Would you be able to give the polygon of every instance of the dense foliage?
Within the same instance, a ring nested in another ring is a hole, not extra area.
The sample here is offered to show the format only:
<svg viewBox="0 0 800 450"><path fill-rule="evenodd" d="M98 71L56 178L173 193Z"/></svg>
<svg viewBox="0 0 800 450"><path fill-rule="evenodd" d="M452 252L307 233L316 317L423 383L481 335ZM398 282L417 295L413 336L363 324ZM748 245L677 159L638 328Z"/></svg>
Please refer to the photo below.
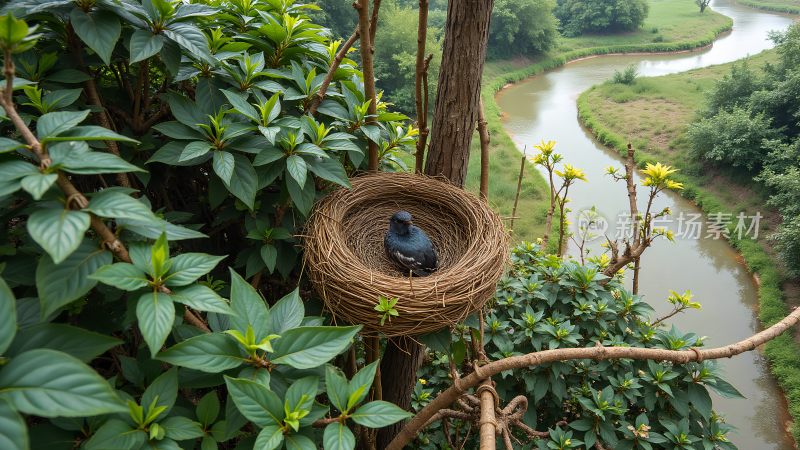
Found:
<svg viewBox="0 0 800 450"><path fill-rule="evenodd" d="M646 0L558 0L555 14L559 21L562 33L567 36L575 36L589 32L614 32L634 30L641 26L648 14L649 6Z"/></svg>
<svg viewBox="0 0 800 450"><path fill-rule="evenodd" d="M534 368L502 373L496 380L496 389L504 404L521 393L528 397L529 405L524 421L529 427L550 433L527 448L555 449L592 448L599 440L606 449L648 449L655 448L688 449L735 448L725 437L730 428L712 409L709 388L724 396L740 396L738 392L720 377L713 361L683 365L631 360L607 361L577 360L544 365ZM512 251L512 270L499 284L493 305L486 316L485 342L487 355L491 360L543 350L570 347L590 347L595 345L647 347L680 350L703 345L701 337L666 327L651 317L653 309L640 298L626 290L618 277L603 286L602 257L584 266L544 253L538 246L523 243ZM417 386L414 399L420 407L438 390L448 386L451 379L445 360L450 353L460 363L474 333L463 327L454 334L449 349L433 338L429 340L437 352L431 354L435 364L426 367L421 375L425 383ZM442 448L447 439L439 429L419 437L418 443L423 448ZM673 293L669 300L676 308L697 307L688 294ZM456 422L450 428L464 436L467 425ZM518 434L523 443L531 441L525 434Z"/></svg>
<svg viewBox="0 0 800 450"><path fill-rule="evenodd" d="M305 113L315 100L338 45L325 29L309 21L304 13L312 7L289 0L234 0L213 5L175 3L160 0L76 2L20 0L4 7L28 23L7 14L0 17L0 46L9 83L2 82L4 113L0 118L0 196L3 220L0 265L0 448L163 448L216 447L220 442L258 442L259 448L313 448L323 440L328 448L353 448L354 437L348 426L381 427L408 415L389 403L365 402L375 368L369 365L349 381L327 363L351 345L359 327L327 327L323 318L304 313L320 309L314 302L302 301L297 285L298 251L294 238L317 197L334 186L349 186L348 176L362 166L367 139L379 144L384 167L413 140L416 131L400 122L406 118L379 105L377 123L368 125L361 75L354 62L345 59L314 116ZM310 426L327 415L338 418L320 429ZM269 290L267 303L251 285ZM320 398L323 380L329 395Z"/></svg>
<svg viewBox="0 0 800 450"><path fill-rule="evenodd" d="M797 121L800 108L800 27L792 26L787 32L773 35L779 56L777 63L765 65L762 73L758 73L745 62L736 66L718 82L710 93L706 107L698 121L689 127L688 136L696 156L723 167L732 167L745 172L743 176L754 176L769 189L771 196L769 203L779 209L784 222L773 237L780 243L777 247L792 274L800 274L800 201L800 187L797 176L800 169L800 128Z"/></svg>
<svg viewBox="0 0 800 450"><path fill-rule="evenodd" d="M496 0L494 5L490 27L489 40L489 54L498 57L505 57L521 55L531 56L541 54L553 48L558 37L557 22L553 12L556 3L552 0Z"/></svg>

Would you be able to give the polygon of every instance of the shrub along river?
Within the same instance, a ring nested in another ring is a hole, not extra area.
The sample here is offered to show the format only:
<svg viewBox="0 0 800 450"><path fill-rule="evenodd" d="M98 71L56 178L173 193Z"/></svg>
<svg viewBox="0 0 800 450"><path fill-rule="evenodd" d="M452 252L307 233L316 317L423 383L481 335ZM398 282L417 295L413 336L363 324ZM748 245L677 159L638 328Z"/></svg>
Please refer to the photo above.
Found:
<svg viewBox="0 0 800 450"><path fill-rule="evenodd" d="M593 85L609 79L615 72L633 64L641 76L658 76L736 60L772 47L768 34L770 30L784 30L791 22L791 18L738 5L726 0L714 0L710 7L734 20L733 31L715 42L712 47L697 52L663 55L602 56L577 61L530 78L503 90L498 94L497 101L504 114L504 125L520 150L542 140L557 140L556 150L565 157L564 161L585 170L589 183L578 183L570 188L572 223L577 223L576 214L593 206L608 220L608 236L617 236L617 217L627 211L627 198L624 184L613 182L604 172L607 166L623 167L618 154L597 143L578 121L576 101L579 94ZM670 290L681 292L690 289L703 309L688 311L669 320L682 331L707 336L706 346L725 345L749 336L759 328L756 310L758 302L756 285L737 254L724 239L707 238L709 218L696 216L702 212L691 202L669 191L655 203L655 212L667 206L672 210L671 221L655 225L666 226L676 233L674 244L660 238L644 253L640 278L640 292L656 309L658 317L671 309L666 300ZM741 450L792 449L792 441L785 431L788 418L783 397L768 369L766 360L758 352L750 352L721 362L724 376L745 396L747 400L722 398L712 393L715 409L738 429L728 436ZM589 245L597 255L600 242L598 238ZM700 239L692 237L697 232L694 223L701 223ZM570 252L576 254L575 245L570 243ZM757 211L747 211L746 216L756 215ZM735 224L737 212L732 211ZM641 197L645 189L639 187ZM640 206L646 199L640 198Z"/></svg>

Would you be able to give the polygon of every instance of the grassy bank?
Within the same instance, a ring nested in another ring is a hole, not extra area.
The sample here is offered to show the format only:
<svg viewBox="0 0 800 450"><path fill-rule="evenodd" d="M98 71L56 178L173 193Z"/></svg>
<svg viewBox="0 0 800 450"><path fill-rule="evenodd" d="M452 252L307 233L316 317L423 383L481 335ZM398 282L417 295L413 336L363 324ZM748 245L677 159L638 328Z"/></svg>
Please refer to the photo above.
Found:
<svg viewBox="0 0 800 450"><path fill-rule="evenodd" d="M800 14L800 0L735 0L739 3L750 7L772 11L793 14Z"/></svg>
<svg viewBox="0 0 800 450"><path fill-rule="evenodd" d="M727 64L656 78L641 78L631 85L605 83L594 87L579 96L578 105L580 118L599 140L610 147L622 151L630 140L637 149L637 159L640 164L658 161L673 165L681 170L679 178L685 185L684 195L692 199L708 214L716 212L753 214L756 210L765 214L759 240L735 239L731 242L741 253L748 267L759 278L759 317L763 326L769 326L788 314L787 299L783 287L788 285L780 269L781 265L764 236L776 227L780 219L776 212L765 209L765 195L760 186L741 174L709 169L692 158L685 133L705 99L704 94L722 74L729 72L731 64ZM786 394L790 413L795 423L792 433L796 441L800 438L800 392L800 346L790 333L766 344L764 352L770 362L772 371ZM748 63L753 69L775 59L775 52L768 51L749 59Z"/></svg>
<svg viewBox="0 0 800 450"><path fill-rule="evenodd" d="M503 129L500 118L500 111L494 99L495 94L504 86L583 57L616 53L657 52L668 52L689 50L708 45L721 33L731 29L732 23L730 18L709 10L701 14L692 0L651 0L649 17L641 29L634 32L610 35L592 35L573 38L561 38L556 49L549 54L535 60L524 58L500 61L488 61L485 68L482 95L491 136L490 202L504 217L511 214L520 163L520 156L511 139ZM516 239L533 240L543 234L545 213L547 206L547 185L532 164L527 164L517 215L514 226ZM479 142L476 134L473 140L467 186L477 191L479 173Z"/></svg>

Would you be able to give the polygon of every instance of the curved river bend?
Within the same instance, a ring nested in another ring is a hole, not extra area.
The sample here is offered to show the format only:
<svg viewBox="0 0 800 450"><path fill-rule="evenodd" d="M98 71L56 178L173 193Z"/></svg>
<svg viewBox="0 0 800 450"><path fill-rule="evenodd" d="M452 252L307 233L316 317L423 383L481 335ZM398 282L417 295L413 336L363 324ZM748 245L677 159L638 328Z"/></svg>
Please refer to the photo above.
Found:
<svg viewBox="0 0 800 450"><path fill-rule="evenodd" d="M601 215L609 220L609 236L615 233L615 218L627 208L626 190L622 184L612 182L605 174L606 166L622 167L619 155L603 147L578 123L576 101L579 94L593 85L609 79L616 71L634 63L641 76L658 76L736 60L772 47L768 31L786 29L792 21L788 17L741 6L726 0L713 0L711 7L735 20L732 32L714 43L712 47L698 52L667 55L604 56L577 61L520 82L500 92L496 99L504 115L504 126L520 149L543 140L557 140L557 151L564 155L565 161L585 170L589 183L579 183L570 189L571 209L576 212L596 206ZM708 337L705 345L716 346L731 343L749 336L759 327L756 311L758 302L756 286L737 254L724 240L676 238L675 244L659 238L643 257L639 290L661 315L670 309L665 300L671 289L681 292L689 289L704 308L677 316L672 321L680 330ZM724 376L745 395L746 400L722 398L713 394L715 409L738 429L728 436L742 450L781 450L793 448L792 440L785 432L787 417L782 394L768 371L766 360L758 352L749 352L721 362ZM677 232L677 218L701 212L692 203L673 193L664 193L657 202L655 210L670 206L673 220L668 226Z"/></svg>

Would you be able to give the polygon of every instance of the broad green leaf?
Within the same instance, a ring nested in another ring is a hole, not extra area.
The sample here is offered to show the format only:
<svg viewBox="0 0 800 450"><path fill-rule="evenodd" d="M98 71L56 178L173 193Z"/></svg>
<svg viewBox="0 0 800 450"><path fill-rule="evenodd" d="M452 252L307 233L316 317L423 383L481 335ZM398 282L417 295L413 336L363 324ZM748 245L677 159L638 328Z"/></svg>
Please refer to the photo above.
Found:
<svg viewBox="0 0 800 450"><path fill-rule="evenodd" d="M169 250L168 241L165 233L162 233L151 247L150 250L150 262L153 270L151 274L154 277L161 278L168 272L171 266L172 262L169 257Z"/></svg>
<svg viewBox="0 0 800 450"><path fill-rule="evenodd" d="M63 132L56 136L42 138L42 142L88 141L120 141L135 144L140 143L136 140L125 136L100 126L88 125L86 126L79 126L73 127L68 130Z"/></svg>
<svg viewBox="0 0 800 450"><path fill-rule="evenodd" d="M239 113L255 121L259 121L259 115L255 108L250 104L244 96L228 90L220 90L225 96L232 107Z"/></svg>
<svg viewBox="0 0 800 450"><path fill-rule="evenodd" d="M188 418L179 416L173 416L165 419L158 424L166 429L166 438L173 439L179 441L199 438L205 434L199 422L192 421Z"/></svg>
<svg viewBox="0 0 800 450"><path fill-rule="evenodd" d="M347 400L349 396L348 383L345 377L337 367L330 365L326 365L325 384L327 395L333 405L341 412L347 412Z"/></svg>
<svg viewBox="0 0 800 450"><path fill-rule="evenodd" d="M720 395L727 398L745 398L735 387L726 381L720 378L716 378L714 383L709 383L705 385L711 388L715 391Z"/></svg>
<svg viewBox="0 0 800 450"><path fill-rule="evenodd" d="M35 173L27 176L21 180L21 187L32 196L34 200L40 200L41 198L57 180L58 176L57 174L49 174Z"/></svg>
<svg viewBox="0 0 800 450"><path fill-rule="evenodd" d="M92 279L125 291L135 291L149 285L149 280L144 272L132 264L122 262L101 267L93 274L88 277Z"/></svg>
<svg viewBox="0 0 800 450"><path fill-rule="evenodd" d="M175 42L186 50L197 59L207 62L213 62L210 52L206 35L198 27L185 23L172 23L163 32L164 35Z"/></svg>
<svg viewBox="0 0 800 450"><path fill-rule="evenodd" d="M0 277L0 355L4 355L7 349L14 339L17 329L17 323L16 300L14 295L4 280ZM0 410L4 406L0 403Z"/></svg>
<svg viewBox="0 0 800 450"><path fill-rule="evenodd" d="M67 210L60 208L49 208L35 210L29 217L27 223L27 228L30 235L51 257L56 264L60 263L66 259L71 253L77 249L90 225L90 215L84 212Z"/></svg>
<svg viewBox="0 0 800 450"><path fill-rule="evenodd" d="M258 177L249 159L243 155L235 154L234 159L235 163L234 167L234 171L229 183L225 184L226 188L252 210L254 208L256 192L258 188Z"/></svg>
<svg viewBox="0 0 800 450"><path fill-rule="evenodd" d="M0 180L6 182L23 178L27 176L39 173L37 167L23 160L14 160L10 161L7 161L0 163Z"/></svg>
<svg viewBox="0 0 800 450"><path fill-rule="evenodd" d="M11 152L20 148L24 148L26 144L4 137L0 137L0 154L5 153Z"/></svg>
<svg viewBox="0 0 800 450"><path fill-rule="evenodd" d="M73 357L57 351L46 349L34 349L26 352L10 360L0 371L0 400L4 399L9 401L15 409L24 413L45 417L79 417L127 411L125 406L108 383L92 369Z"/></svg>
<svg viewBox="0 0 800 450"><path fill-rule="evenodd" d="M156 378L147 388L142 395L140 403L143 407L148 408L155 402L154 408L163 407L165 408L159 417L164 417L168 416L177 398L179 384L178 380L177 369L173 367ZM147 410L143 413L146 417L151 411Z"/></svg>
<svg viewBox="0 0 800 450"><path fill-rule="evenodd" d="M277 249L271 244L265 244L260 248L260 253L261 257L270 273L274 272L277 260Z"/></svg>
<svg viewBox="0 0 800 450"><path fill-rule="evenodd" d="M156 292L151 292L143 295L138 299L136 307L136 313L140 330L145 341L148 345L152 358L159 352L172 328L175 317L175 310L174 305L171 299L168 295Z"/></svg>
<svg viewBox="0 0 800 450"><path fill-rule="evenodd" d="M339 422L335 422L327 425L324 431L323 438L323 444L324 450L353 450L356 444L355 437L350 429L345 425Z"/></svg>
<svg viewBox="0 0 800 450"><path fill-rule="evenodd" d="M232 327L244 334L249 326L253 328L256 340L260 340L270 334L270 314L265 301L251 285L232 269L230 269L231 279L231 307L236 315L230 318Z"/></svg>
<svg viewBox="0 0 800 450"><path fill-rule="evenodd" d="M198 284L194 284L185 288L174 290L172 294L173 301L183 304L197 310L229 315L235 314L226 301L213 290L204 285Z"/></svg>
<svg viewBox="0 0 800 450"><path fill-rule="evenodd" d="M377 400L365 404L360 407L352 414L351 418L358 424L371 428L379 428L387 426L408 418L412 416L412 414L391 403L385 401Z"/></svg>
<svg viewBox="0 0 800 450"><path fill-rule="evenodd" d="M225 151L219 150L213 152L213 168L215 172L225 184L230 184L233 175L235 164L234 155Z"/></svg>
<svg viewBox="0 0 800 450"><path fill-rule="evenodd" d="M198 129L197 124L209 122L205 114L212 113L209 111L201 111L194 102L185 96L177 93L170 93L166 96L170 107L170 111L177 121L191 129Z"/></svg>
<svg viewBox="0 0 800 450"><path fill-rule="evenodd" d="M318 391L319 383L319 378L315 376L304 377L294 382L287 390L285 396L285 404L288 405L289 410L301 410L310 411Z"/></svg>
<svg viewBox="0 0 800 450"><path fill-rule="evenodd" d="M379 364L379 360L364 367L355 374L348 384L348 390L347 409L351 410L365 399L373 382L374 382L376 372Z"/></svg>
<svg viewBox="0 0 800 450"><path fill-rule="evenodd" d="M88 152L77 154L67 154L62 157L56 158L55 152L51 152L51 157L54 163L58 163L64 171L75 174L87 175L109 173L145 172L145 170L136 166L113 154L104 152Z"/></svg>
<svg viewBox="0 0 800 450"><path fill-rule="evenodd" d="M100 267L112 263L112 256L110 252L102 249L91 240L85 240L73 253L60 264L56 264L46 255L41 257L36 269L36 285L42 307L42 317L48 316L64 306L81 297L91 290L98 282L88 277Z"/></svg>
<svg viewBox="0 0 800 450"><path fill-rule="evenodd" d="M712 401L708 392L703 385L696 383L688 383L688 399L691 404L701 415L701 416L707 420L709 419L712 411Z"/></svg>
<svg viewBox="0 0 800 450"><path fill-rule="evenodd" d="M167 239L171 241L190 239L205 238L206 235L198 231L185 227L173 224L160 218L155 217L142 220L122 219L116 219L118 225L123 227L128 230L150 239L157 239L161 234L166 233Z"/></svg>
<svg viewBox="0 0 800 450"><path fill-rule="evenodd" d="M28 450L30 446L27 427L25 421L17 412L13 410L10 404L4 400L0 400L0 448L7 449Z"/></svg>
<svg viewBox="0 0 800 450"><path fill-rule="evenodd" d="M295 289L277 302L270 310L270 333L282 335L287 330L298 327L302 322L305 312L303 303L299 295L299 287Z"/></svg>
<svg viewBox="0 0 800 450"><path fill-rule="evenodd" d="M15 18L13 14L7 12L4 16L0 17L0 42L2 42L9 47L13 47L27 37L29 32L29 28L25 20Z"/></svg>
<svg viewBox="0 0 800 450"><path fill-rule="evenodd" d="M210 334L203 334L180 342L174 346L161 352L157 358L168 363L209 373L219 373L242 365L245 361L239 346L235 339L223 333L214 333Z"/></svg>
<svg viewBox="0 0 800 450"><path fill-rule="evenodd" d="M207 435L202 438L200 450L218 450L218 446L216 440L212 437ZM224 421L218 422L222 424L227 423Z"/></svg>
<svg viewBox="0 0 800 450"><path fill-rule="evenodd" d="M299 186L304 186L306 181L308 169L305 160L301 156L297 155L291 155L286 159L286 164L287 170L290 176L296 181Z"/></svg>
<svg viewBox="0 0 800 450"><path fill-rule="evenodd" d="M316 444L309 438L303 435L299 434L290 434L285 436L285 445L287 450L317 450Z"/></svg>
<svg viewBox="0 0 800 450"><path fill-rule="evenodd" d="M84 445L85 450L135 449L139 448L146 443L148 437L144 431L136 429L120 419L112 418L103 424L97 431Z"/></svg>
<svg viewBox="0 0 800 450"><path fill-rule="evenodd" d="M320 178L333 182L345 187L350 187L350 183L344 168L340 161L336 158L328 158L324 159L313 159L308 162L308 169Z"/></svg>
<svg viewBox="0 0 800 450"><path fill-rule="evenodd" d="M283 404L278 395L265 386L255 382L243 379L229 377L225 376L225 379L229 394L232 398L238 409L246 418L261 427L274 426L280 426L284 417L284 409Z"/></svg>
<svg viewBox="0 0 800 450"><path fill-rule="evenodd" d="M166 285L171 287L184 286L190 284L213 269L226 256L214 256L203 253L184 253L172 258L172 264L170 270L164 279Z"/></svg>
<svg viewBox="0 0 800 450"><path fill-rule="evenodd" d="M257 437L255 442L254 449L263 450L273 450L278 448L283 442L284 437L282 429L277 425L269 425L262 428Z"/></svg>
<svg viewBox="0 0 800 450"><path fill-rule="evenodd" d="M197 130L189 127L178 121L169 121L165 122L162 122L151 127L168 137L176 139L187 140L194 140L203 139L204 136Z"/></svg>
<svg viewBox="0 0 800 450"><path fill-rule="evenodd" d="M74 103L80 96L83 92L84 89L78 88L76 89L65 89L57 90L47 93L44 97L44 101L49 104L51 109L62 109Z"/></svg>
<svg viewBox="0 0 800 450"><path fill-rule="evenodd" d="M36 126L37 136L41 139L48 137L54 137L77 126L81 122L87 118L90 111L53 112L42 115L37 121Z"/></svg>
<svg viewBox="0 0 800 450"><path fill-rule="evenodd" d="M273 147L266 147L261 149L254 159L253 166L260 166L268 164L279 160L285 157L286 155L283 151L277 148Z"/></svg>
<svg viewBox="0 0 800 450"><path fill-rule="evenodd" d="M207 427L215 422L220 412L220 402L216 392L212 390L202 397L198 403L196 409L196 415L201 423Z"/></svg>
<svg viewBox="0 0 800 450"><path fill-rule="evenodd" d="M130 64L135 63L146 59L157 54L162 48L164 44L164 39L162 35L154 34L148 30L137 30L131 35L130 44Z"/></svg>
<svg viewBox="0 0 800 450"><path fill-rule="evenodd" d="M121 340L105 335L69 325L57 323L45 323L21 329L9 349L6 356L13 357L20 355L27 351L39 348L44 348L61 351L74 357L84 362L88 362L112 348L123 343Z"/></svg>
<svg viewBox="0 0 800 450"><path fill-rule="evenodd" d="M350 346L352 340L356 333L360 330L361 326L350 326L348 327L299 327L286 331L281 338L276 340L273 346L275 350L272 356L272 362L276 364L285 364L300 369L309 369L326 363Z"/></svg>
<svg viewBox="0 0 800 450"><path fill-rule="evenodd" d="M121 26L118 17L109 11L97 10L88 14L79 8L73 8L70 17L71 24L75 32L87 46L94 50L107 66L110 64L111 56L113 50L120 36L121 30Z"/></svg>
<svg viewBox="0 0 800 450"><path fill-rule="evenodd" d="M316 189L313 182L309 179L307 179L305 185L298 185L293 177L284 177L287 189L294 204L298 211L305 216L308 215L314 203L316 195Z"/></svg>
<svg viewBox="0 0 800 450"><path fill-rule="evenodd" d="M179 161L182 162L195 159L203 156L207 154L211 151L211 146L208 142L202 141L192 141L187 144L184 148L179 157Z"/></svg>

